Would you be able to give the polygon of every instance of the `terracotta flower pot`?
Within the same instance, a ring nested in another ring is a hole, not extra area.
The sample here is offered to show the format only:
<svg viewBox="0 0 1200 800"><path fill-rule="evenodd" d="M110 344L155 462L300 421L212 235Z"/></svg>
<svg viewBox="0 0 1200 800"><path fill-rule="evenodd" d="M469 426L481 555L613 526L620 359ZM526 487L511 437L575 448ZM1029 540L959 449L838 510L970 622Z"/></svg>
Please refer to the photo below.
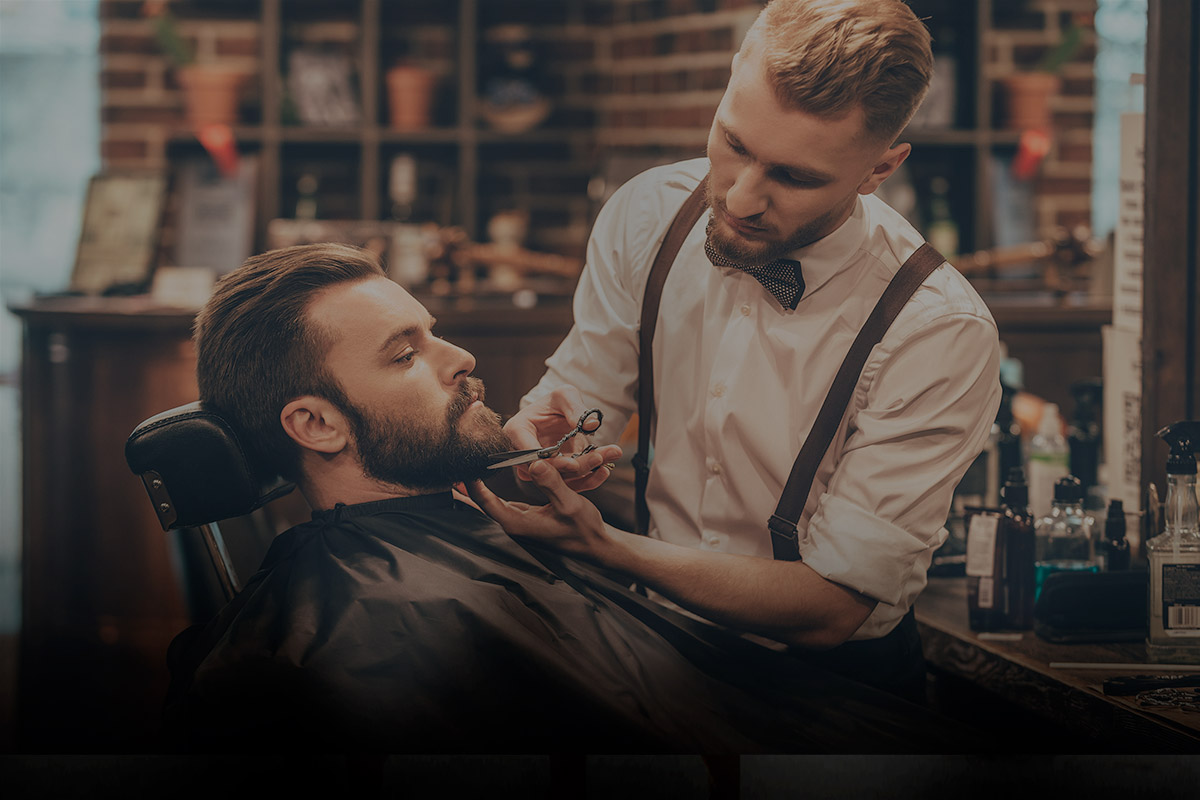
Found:
<svg viewBox="0 0 1200 800"><path fill-rule="evenodd" d="M433 72L420 66L406 65L398 65L389 69L386 74L390 123L393 129L405 131L419 130L430 127L433 101L433 92L436 81L436 77Z"/></svg>
<svg viewBox="0 0 1200 800"><path fill-rule="evenodd" d="M177 78L184 91L185 112L186 118L193 127L216 124L232 125L238 121L239 90L247 76L245 72L212 65L191 65L178 69Z"/></svg>
<svg viewBox="0 0 1200 800"><path fill-rule="evenodd" d="M1057 75L1041 72L1030 72L1013 74L1002 79L1005 103L1005 124L1010 130L1049 129L1051 121L1050 100L1060 92L1061 80Z"/></svg>

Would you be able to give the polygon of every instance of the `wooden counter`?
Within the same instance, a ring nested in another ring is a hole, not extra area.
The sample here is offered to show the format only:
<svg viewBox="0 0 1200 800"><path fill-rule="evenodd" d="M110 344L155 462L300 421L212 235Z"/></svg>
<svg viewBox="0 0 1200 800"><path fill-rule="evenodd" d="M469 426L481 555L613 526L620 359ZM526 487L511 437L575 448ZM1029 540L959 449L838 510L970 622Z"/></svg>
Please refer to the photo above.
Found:
<svg viewBox="0 0 1200 800"><path fill-rule="evenodd" d="M1085 752L1200 753L1200 711L1142 707L1135 696L1106 696L1103 691L1104 680L1118 676L1198 674L1161 665L1104 669L1082 669L1055 665L1086 664L1147 665L1144 642L1057 644L1045 641L1031 631L1022 632L1018 641L982 638L968 626L965 578L933 578L915 606L925 655L934 680L948 679L982 691L950 693L958 699L935 698L936 706L955 717L997 727L998 739L1007 741L1006 749L1028 752ZM1028 728L1030 724L1045 726L1040 729Z"/></svg>
<svg viewBox="0 0 1200 800"><path fill-rule="evenodd" d="M158 716L168 681L164 655L172 638L191 622L177 578L170 537L161 530L139 479L126 467L123 447L128 434L146 417L197 398L194 349L190 339L193 311L156 307L149 299L60 297L9 307L24 323L21 389L23 494L22 621L18 675L17 748L37 752L144 752L154 748ZM487 383L489 404L502 413L516 409L518 399L542 375L543 363L569 329L572 312L564 300L522 311L506 301L456 304L434 299L427 304L438 319L437 332L476 354L476 374Z"/></svg>

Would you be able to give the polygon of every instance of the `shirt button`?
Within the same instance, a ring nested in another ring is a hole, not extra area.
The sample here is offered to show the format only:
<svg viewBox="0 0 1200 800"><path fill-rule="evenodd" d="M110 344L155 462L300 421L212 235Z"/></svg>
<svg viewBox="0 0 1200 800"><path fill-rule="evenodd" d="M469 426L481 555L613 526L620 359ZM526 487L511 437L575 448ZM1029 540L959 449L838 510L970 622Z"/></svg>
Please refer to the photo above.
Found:
<svg viewBox="0 0 1200 800"><path fill-rule="evenodd" d="M705 542L708 547L712 548L716 548L720 546L721 542L720 538L715 535L710 535L705 538Z"/></svg>
<svg viewBox="0 0 1200 800"><path fill-rule="evenodd" d="M726 386L722 383L717 383L712 389L712 395L715 397L721 397L725 394Z"/></svg>
<svg viewBox="0 0 1200 800"><path fill-rule="evenodd" d="M751 307L747 304L743 304L740 308L740 313L744 316L749 316L751 313Z"/></svg>
<svg viewBox="0 0 1200 800"><path fill-rule="evenodd" d="M718 462L714 460L710 460L708 466L709 470L716 475L720 475L723 471L721 466Z"/></svg>

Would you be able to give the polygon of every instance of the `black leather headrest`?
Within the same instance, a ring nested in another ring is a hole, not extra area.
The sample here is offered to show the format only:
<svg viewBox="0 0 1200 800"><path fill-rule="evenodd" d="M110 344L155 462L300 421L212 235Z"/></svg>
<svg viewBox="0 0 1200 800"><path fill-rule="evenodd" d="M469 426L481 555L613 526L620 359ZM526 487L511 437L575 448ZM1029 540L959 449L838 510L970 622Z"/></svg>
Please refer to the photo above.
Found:
<svg viewBox="0 0 1200 800"><path fill-rule="evenodd" d="M264 479L259 477L228 422L217 413L194 402L160 413L139 424L127 439L125 450L126 461L133 472L141 477L164 530L201 525L243 515L291 491L295 486L275 476Z"/></svg>

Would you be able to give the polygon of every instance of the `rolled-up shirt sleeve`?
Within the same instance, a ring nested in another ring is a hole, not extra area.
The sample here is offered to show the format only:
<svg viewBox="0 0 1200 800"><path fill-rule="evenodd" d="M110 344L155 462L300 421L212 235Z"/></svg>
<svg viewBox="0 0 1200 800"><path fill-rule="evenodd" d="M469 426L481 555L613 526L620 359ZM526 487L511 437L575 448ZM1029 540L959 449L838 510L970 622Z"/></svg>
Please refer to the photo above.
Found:
<svg viewBox="0 0 1200 800"><path fill-rule="evenodd" d="M926 573L934 552L946 540L945 524L954 489L985 444L1000 401L998 335L989 316L968 312L947 313L932 306L917 308L902 325L898 322L873 352L865 367L841 433L845 439L826 487L802 537L799 548L804 561L819 574L891 607L874 612L854 638L876 637L893 625L896 614L907 610L926 583ZM875 617L892 621L874 630Z"/></svg>

